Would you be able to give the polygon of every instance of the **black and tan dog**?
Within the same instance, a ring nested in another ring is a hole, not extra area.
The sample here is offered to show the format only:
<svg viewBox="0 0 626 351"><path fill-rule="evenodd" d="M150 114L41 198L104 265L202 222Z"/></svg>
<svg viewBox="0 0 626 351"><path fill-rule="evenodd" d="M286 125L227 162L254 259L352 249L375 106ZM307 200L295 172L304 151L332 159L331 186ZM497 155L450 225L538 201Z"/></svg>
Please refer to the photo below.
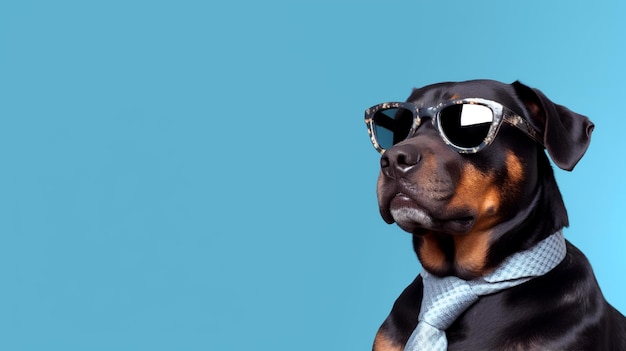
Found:
<svg viewBox="0 0 626 351"><path fill-rule="evenodd" d="M512 254L527 249L568 225L567 213L545 150L558 167L571 171L587 150L593 126L587 118L552 102L543 94L518 82L509 85L487 79L455 83L441 83L414 90L406 103L386 103L367 110L366 117L374 145L382 154L377 190L380 212L386 223L395 223L413 236L413 245L423 269L437 276L456 276L468 281L488 274ZM568 241L566 258L548 273L515 287L482 297L461 315L446 331L449 350L626 350L626 318L605 301L586 257ZM422 300L422 277L418 276L400 295L375 338L374 351L402 350L417 324ZM484 125L463 135L465 125L475 122L445 121L451 111L441 114L447 107L464 103L485 106L492 110L492 117L473 117ZM395 116L379 118L376 111L394 110ZM385 146L383 132L391 133Z"/></svg>

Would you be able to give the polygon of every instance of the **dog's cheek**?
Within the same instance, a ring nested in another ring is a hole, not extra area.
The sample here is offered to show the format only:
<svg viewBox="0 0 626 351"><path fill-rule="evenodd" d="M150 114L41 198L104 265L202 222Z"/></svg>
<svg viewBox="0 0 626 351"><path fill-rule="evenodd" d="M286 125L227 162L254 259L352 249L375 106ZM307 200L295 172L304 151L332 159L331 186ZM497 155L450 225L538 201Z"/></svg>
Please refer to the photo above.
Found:
<svg viewBox="0 0 626 351"><path fill-rule="evenodd" d="M470 208L476 216L475 230L485 230L496 224L500 220L504 220L503 213L507 212L506 208L521 201L521 194L525 193L525 187L529 186L527 176L527 163L510 150L506 150L499 170L484 171L470 163L466 164L463 168L461 178L456 188L455 195L448 204L448 209Z"/></svg>
<svg viewBox="0 0 626 351"><path fill-rule="evenodd" d="M447 206L450 210L457 209L470 209L476 216L478 221L482 217L485 212L496 213L499 206L499 196L494 195L492 188L494 183L494 177L493 173L486 173L481 171L469 162L463 168L460 180L455 190L455 194Z"/></svg>
<svg viewBox="0 0 626 351"><path fill-rule="evenodd" d="M482 231L492 227L500 220L500 211L502 202L501 189L495 186L489 186L484 191L483 198L479 200L479 209L478 214L474 228L476 230Z"/></svg>

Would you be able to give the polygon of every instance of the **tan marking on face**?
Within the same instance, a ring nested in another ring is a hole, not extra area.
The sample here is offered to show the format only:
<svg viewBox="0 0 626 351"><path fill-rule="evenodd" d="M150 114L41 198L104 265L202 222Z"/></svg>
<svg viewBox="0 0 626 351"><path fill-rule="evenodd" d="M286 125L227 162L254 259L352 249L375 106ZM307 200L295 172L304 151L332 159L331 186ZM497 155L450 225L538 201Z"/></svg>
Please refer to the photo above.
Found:
<svg viewBox="0 0 626 351"><path fill-rule="evenodd" d="M374 342L373 351L402 351L404 347L392 341L387 337L385 336L383 332L379 330L377 334Z"/></svg>
<svg viewBox="0 0 626 351"><path fill-rule="evenodd" d="M461 96L458 94L453 94L450 98L449 100L455 100L460 98Z"/></svg>
<svg viewBox="0 0 626 351"><path fill-rule="evenodd" d="M451 200L448 205L449 208L472 208L476 213L481 212L488 188L490 187L493 182L493 174L483 173L471 164L466 164L462 172L461 179L458 184L454 196ZM495 200L492 196L490 199Z"/></svg>
<svg viewBox="0 0 626 351"><path fill-rule="evenodd" d="M520 160L511 150L507 150L506 155L506 163L508 171L509 178L507 182L510 188L516 188L519 183L524 179L525 175L524 170L524 166Z"/></svg>
<svg viewBox="0 0 626 351"><path fill-rule="evenodd" d="M500 206L501 200L501 190L494 186L492 186L485 190L479 212L479 217L476 222L474 226L475 229L481 230L489 228L494 224L493 221L494 217L498 212Z"/></svg>
<svg viewBox="0 0 626 351"><path fill-rule="evenodd" d="M476 216L471 232L453 236L455 251L455 264L460 270L477 276L484 275L486 260L490 244L490 229L497 223L502 198L501 189L493 185L494 175L482 172L469 163L464 168L461 179L457 187L455 195L449 204L449 208L464 208L471 209Z"/></svg>
<svg viewBox="0 0 626 351"><path fill-rule="evenodd" d="M446 258L444 253L441 248L439 242L435 238L433 234L427 234L421 237L422 242L419 248L418 256L422 265L432 271L438 271L443 270L446 263Z"/></svg>

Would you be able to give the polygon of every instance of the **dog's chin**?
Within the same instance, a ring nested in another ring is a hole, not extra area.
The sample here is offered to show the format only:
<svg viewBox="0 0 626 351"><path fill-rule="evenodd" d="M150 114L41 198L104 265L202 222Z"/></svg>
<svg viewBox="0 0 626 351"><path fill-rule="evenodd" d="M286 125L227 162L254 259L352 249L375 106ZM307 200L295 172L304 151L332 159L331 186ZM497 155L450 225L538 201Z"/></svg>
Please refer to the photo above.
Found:
<svg viewBox="0 0 626 351"><path fill-rule="evenodd" d="M447 234L462 234L470 231L474 223L474 217L468 214L459 214L449 217L449 219L442 219L434 216L426 209L421 207L415 202L407 196L401 194L396 196L390 201L388 211L384 211L387 215L387 219L383 214L383 218L390 224L394 222L402 229L409 233L419 235L424 235L435 232Z"/></svg>
<svg viewBox="0 0 626 351"><path fill-rule="evenodd" d="M435 223L434 219L426 211L422 209L411 207L401 207L397 208L391 208L390 213L395 223L402 229L407 232L415 234L419 234L427 232L429 228L433 228Z"/></svg>

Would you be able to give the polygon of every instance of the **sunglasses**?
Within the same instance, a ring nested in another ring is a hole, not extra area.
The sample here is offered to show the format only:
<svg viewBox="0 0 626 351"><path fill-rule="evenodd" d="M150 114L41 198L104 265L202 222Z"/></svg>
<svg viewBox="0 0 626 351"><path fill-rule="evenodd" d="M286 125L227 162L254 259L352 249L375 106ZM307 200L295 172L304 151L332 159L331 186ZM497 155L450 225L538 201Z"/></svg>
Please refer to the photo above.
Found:
<svg viewBox="0 0 626 351"><path fill-rule="evenodd" d="M478 98L467 98L447 101L434 107L420 108L410 102L389 102L376 105L365 110L365 119L372 144L381 155L387 149L400 142L414 136L421 123L423 118L429 117L444 142L460 153L469 154L476 153L488 146L493 142L503 122L507 123L521 130L537 143L542 144L538 131L519 115L502 105L494 101Z"/></svg>

